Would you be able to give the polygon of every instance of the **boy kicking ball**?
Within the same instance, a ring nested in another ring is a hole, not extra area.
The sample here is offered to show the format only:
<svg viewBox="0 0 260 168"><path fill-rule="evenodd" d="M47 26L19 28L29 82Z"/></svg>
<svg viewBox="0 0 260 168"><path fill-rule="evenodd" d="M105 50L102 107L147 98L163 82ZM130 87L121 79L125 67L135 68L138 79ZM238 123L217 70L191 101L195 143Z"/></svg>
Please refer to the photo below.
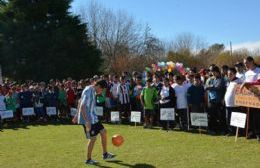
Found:
<svg viewBox="0 0 260 168"><path fill-rule="evenodd" d="M78 124L82 124L84 128L84 130L86 137L89 141L88 140L87 151L87 160L84 162L87 164L95 164L99 163L97 161L92 159L92 153L96 139L96 137L100 132L103 152L103 159L106 160L114 158L115 156L114 154L107 152L107 136L106 131L104 127L98 120L98 118L95 112L96 108L96 96L97 94L101 94L104 88L106 88L106 81L102 80L98 80L94 85L87 86L83 91L81 96L81 100L79 106L78 115Z"/></svg>

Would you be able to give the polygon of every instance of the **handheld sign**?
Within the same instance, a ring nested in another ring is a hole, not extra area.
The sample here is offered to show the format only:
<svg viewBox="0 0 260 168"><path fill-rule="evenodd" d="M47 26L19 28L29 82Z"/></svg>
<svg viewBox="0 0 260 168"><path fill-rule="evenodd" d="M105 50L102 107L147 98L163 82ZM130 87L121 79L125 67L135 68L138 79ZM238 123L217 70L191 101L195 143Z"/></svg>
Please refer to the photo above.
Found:
<svg viewBox="0 0 260 168"><path fill-rule="evenodd" d="M120 120L119 116L119 112L117 111L111 111L111 122L119 122Z"/></svg>
<svg viewBox="0 0 260 168"><path fill-rule="evenodd" d="M99 116L103 116L103 107L99 106L97 106L96 109L96 115Z"/></svg>
<svg viewBox="0 0 260 168"><path fill-rule="evenodd" d="M230 125L233 126L237 127L236 132L235 142L237 141L239 128L245 128L246 118L246 114L237 112L232 112L231 117Z"/></svg>
<svg viewBox="0 0 260 168"><path fill-rule="evenodd" d="M136 122L140 123L141 121L141 112L136 111L132 111L131 114L131 122L133 122L138 123Z"/></svg>
<svg viewBox="0 0 260 168"><path fill-rule="evenodd" d="M191 125L195 126L204 127L208 127L208 120L207 113L192 113L190 114L191 118Z"/></svg>
<svg viewBox="0 0 260 168"><path fill-rule="evenodd" d="M7 110L5 111L0 111L1 119L4 119L13 118L13 111L11 110Z"/></svg>
<svg viewBox="0 0 260 168"><path fill-rule="evenodd" d="M34 110L34 108L30 107L32 108L22 108L22 115L25 116L30 116L35 115Z"/></svg>
<svg viewBox="0 0 260 168"><path fill-rule="evenodd" d="M53 115L57 115L56 107L46 107L46 111L47 115L52 116Z"/></svg>
<svg viewBox="0 0 260 168"><path fill-rule="evenodd" d="M175 109L173 108L161 108L160 111L160 120L168 121L172 121L175 120Z"/></svg>
<svg viewBox="0 0 260 168"><path fill-rule="evenodd" d="M71 108L70 110L70 114L73 118L77 113L77 109L75 108Z"/></svg>

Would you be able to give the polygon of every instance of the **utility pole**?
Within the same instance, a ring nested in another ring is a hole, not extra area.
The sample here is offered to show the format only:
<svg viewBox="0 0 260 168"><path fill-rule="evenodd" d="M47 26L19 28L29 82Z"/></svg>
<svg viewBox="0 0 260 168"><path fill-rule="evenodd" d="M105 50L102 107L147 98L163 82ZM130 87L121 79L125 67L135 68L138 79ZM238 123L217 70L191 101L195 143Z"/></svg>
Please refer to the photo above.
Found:
<svg viewBox="0 0 260 168"><path fill-rule="evenodd" d="M230 56L232 56L232 42L230 40Z"/></svg>

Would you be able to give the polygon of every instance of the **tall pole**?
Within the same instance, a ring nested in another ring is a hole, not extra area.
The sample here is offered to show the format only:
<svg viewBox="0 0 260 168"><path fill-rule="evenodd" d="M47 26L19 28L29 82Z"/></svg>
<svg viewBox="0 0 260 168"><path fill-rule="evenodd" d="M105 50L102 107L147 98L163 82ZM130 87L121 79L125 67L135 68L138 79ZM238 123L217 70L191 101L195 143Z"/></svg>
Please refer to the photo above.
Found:
<svg viewBox="0 0 260 168"><path fill-rule="evenodd" d="M230 40L230 56L232 56L232 42Z"/></svg>

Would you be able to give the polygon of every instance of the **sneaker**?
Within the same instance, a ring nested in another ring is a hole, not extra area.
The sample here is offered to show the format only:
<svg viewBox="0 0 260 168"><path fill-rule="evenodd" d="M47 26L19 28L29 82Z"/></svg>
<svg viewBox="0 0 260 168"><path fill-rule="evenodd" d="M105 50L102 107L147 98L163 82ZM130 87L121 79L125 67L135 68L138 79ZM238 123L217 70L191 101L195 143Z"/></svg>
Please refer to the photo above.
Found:
<svg viewBox="0 0 260 168"><path fill-rule="evenodd" d="M98 163L96 160L89 159L84 162L87 164L94 165Z"/></svg>
<svg viewBox="0 0 260 168"><path fill-rule="evenodd" d="M103 153L103 158L104 160L108 160L114 158L116 156L114 154L107 152L104 154Z"/></svg>

